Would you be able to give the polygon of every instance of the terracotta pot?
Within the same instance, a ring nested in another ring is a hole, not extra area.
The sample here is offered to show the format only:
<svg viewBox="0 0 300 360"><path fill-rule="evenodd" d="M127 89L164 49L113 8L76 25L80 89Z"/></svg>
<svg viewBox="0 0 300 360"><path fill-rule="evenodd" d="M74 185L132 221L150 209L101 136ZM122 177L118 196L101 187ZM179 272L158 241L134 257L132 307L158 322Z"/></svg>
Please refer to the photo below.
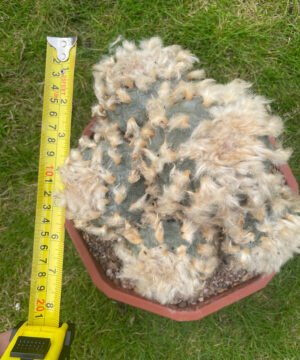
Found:
<svg viewBox="0 0 300 360"><path fill-rule="evenodd" d="M187 321L198 320L258 291L266 286L270 282L274 275L264 276L258 276L247 281L237 286L209 299L199 304L191 306L187 308L180 309L174 306L165 306L153 301L148 300L131 291L119 287L110 280L105 274L99 263L95 260L92 254L90 253L87 245L81 236L79 231L75 228L72 221L67 220L65 226L90 276L97 288L110 298L151 312L177 321ZM298 184L288 165L287 164L280 167L279 169L285 177L286 182L295 193L298 193ZM83 132L83 135L92 136L93 119ZM275 145L275 139L270 139L271 143Z"/></svg>

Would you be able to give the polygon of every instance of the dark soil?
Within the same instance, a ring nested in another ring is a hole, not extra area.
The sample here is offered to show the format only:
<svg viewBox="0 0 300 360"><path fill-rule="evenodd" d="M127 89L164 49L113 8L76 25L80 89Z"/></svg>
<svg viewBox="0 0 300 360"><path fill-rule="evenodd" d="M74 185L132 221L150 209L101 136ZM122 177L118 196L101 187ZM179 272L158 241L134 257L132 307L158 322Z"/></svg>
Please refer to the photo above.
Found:
<svg viewBox="0 0 300 360"><path fill-rule="evenodd" d="M195 305L238 285L256 276L256 274L251 274L244 270L240 270L235 272L229 269L228 265L222 262L212 277L208 279L202 292L197 301L181 301L176 306L180 308L184 308L191 305ZM134 290L134 286L128 281L118 279L117 276L121 268L122 264L114 252L113 247L114 243L109 241L103 241L99 239L99 237L82 232L81 234L86 242L91 253L103 269L109 279L113 281L117 285L129 290Z"/></svg>

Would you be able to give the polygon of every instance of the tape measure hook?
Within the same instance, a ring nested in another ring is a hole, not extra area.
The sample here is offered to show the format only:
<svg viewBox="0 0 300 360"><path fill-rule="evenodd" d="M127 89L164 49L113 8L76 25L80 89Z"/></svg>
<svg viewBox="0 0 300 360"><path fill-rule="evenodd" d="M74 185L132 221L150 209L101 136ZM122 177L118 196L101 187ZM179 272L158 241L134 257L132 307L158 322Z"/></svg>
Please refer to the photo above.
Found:
<svg viewBox="0 0 300 360"><path fill-rule="evenodd" d="M69 58L70 51L71 49L75 44L77 40L77 37L59 38L61 37L47 37L47 42L53 47L57 50L57 58L61 61L67 61Z"/></svg>

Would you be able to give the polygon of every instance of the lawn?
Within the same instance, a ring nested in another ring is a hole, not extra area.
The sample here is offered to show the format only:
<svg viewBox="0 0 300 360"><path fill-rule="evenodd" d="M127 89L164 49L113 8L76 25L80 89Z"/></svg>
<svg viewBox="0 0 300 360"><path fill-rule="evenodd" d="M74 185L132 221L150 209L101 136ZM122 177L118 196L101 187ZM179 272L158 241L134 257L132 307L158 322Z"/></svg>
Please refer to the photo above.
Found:
<svg viewBox="0 0 300 360"><path fill-rule="evenodd" d="M198 56L209 77L223 83L239 77L251 82L256 92L272 99L272 110L284 119L285 131L281 141L294 151L289 165L300 182L300 80L300 6L297 0L244 1L240 0L145 0L103 1L65 0L58 1L26 0L2 0L0 6L0 31L1 37L0 60L0 212L0 332L10 328L27 318L36 193L46 40L46 36L78 36L71 143L75 147L77 140L90 117L90 109L96 100L93 94L92 67L108 49L108 44L120 34L129 39L137 40L155 35L161 36L165 44L179 44L189 49ZM178 323L109 300L94 287L68 237L65 246L64 274L61 317L76 324L76 337L72 347L71 359L147 359L190 359L220 359L291 360L300 358L300 256L290 261L264 290L201 321L188 323Z"/></svg>

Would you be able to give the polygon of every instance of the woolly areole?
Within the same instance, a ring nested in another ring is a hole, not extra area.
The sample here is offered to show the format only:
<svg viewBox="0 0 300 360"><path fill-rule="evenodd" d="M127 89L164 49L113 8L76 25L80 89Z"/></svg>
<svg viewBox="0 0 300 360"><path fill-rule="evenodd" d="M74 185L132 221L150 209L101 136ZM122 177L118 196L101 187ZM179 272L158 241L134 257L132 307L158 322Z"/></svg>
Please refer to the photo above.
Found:
<svg viewBox="0 0 300 360"><path fill-rule="evenodd" d="M234 269L243 269L260 274L278 271L282 265L300 250L300 202L285 184L282 175L276 170L276 166L286 163L291 151L271 146L268 139L282 134L282 123L280 118L271 114L268 100L251 92L249 83L238 79L224 85L205 78L204 70L192 69L198 58L178 45L164 47L159 38L152 38L136 44L125 40L121 45L113 48L114 54L105 57L94 66L95 90L98 102L91 111L96 120L91 138L84 136L80 139L78 148L72 150L61 172L65 187L64 196L68 218L73 220L76 227L105 241L113 241L115 252L123 263L118 278L130 280L139 294L164 304L197 298L207 279L211 277L221 262L225 261Z"/></svg>

